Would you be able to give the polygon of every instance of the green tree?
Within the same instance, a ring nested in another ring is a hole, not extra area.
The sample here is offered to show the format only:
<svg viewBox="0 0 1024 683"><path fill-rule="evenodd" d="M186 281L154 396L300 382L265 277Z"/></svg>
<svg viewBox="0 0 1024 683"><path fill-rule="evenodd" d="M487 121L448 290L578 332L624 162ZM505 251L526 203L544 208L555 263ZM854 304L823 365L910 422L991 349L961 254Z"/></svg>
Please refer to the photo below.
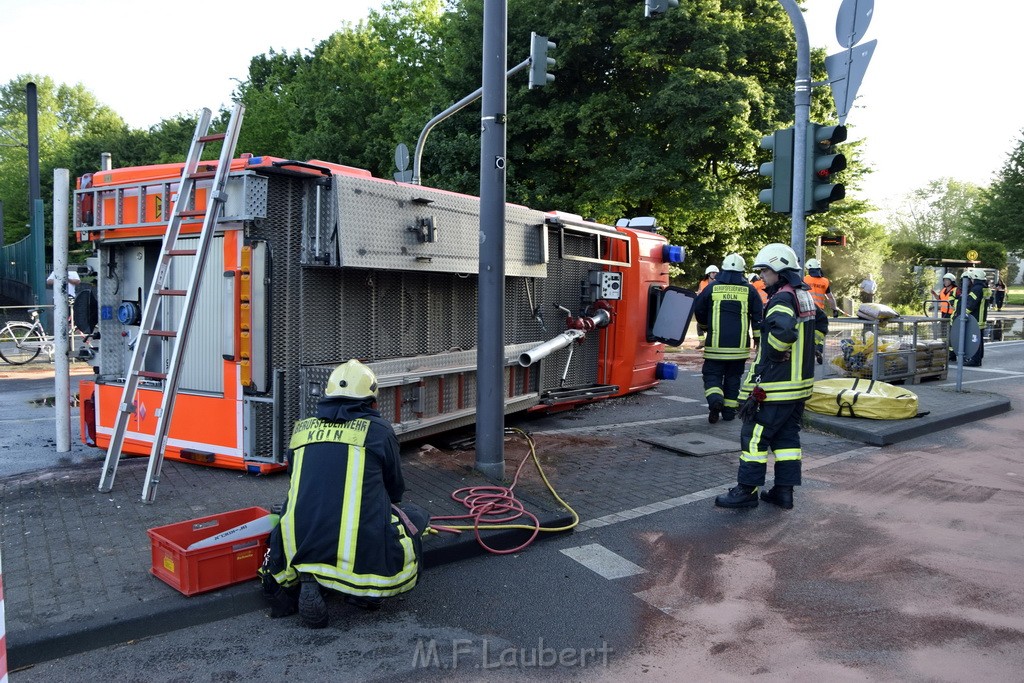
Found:
<svg viewBox="0 0 1024 683"><path fill-rule="evenodd" d="M984 192L979 207L970 224L969 231L979 239L999 241L1011 250L1019 252L1024 244L1024 130L1022 135L1007 158L992 184Z"/></svg>
<svg viewBox="0 0 1024 683"><path fill-rule="evenodd" d="M895 239L905 241L913 240L932 245L947 245L955 241L961 241L971 234L971 225L982 199L982 189L971 183L958 181L949 177L934 180L909 194L901 205L889 217Z"/></svg>
<svg viewBox="0 0 1024 683"><path fill-rule="evenodd" d="M47 207L43 225L50 225L53 168L64 167L75 140L99 130L109 129L123 124L117 114L97 101L94 95L81 84L71 86L55 83L51 78L37 75L21 75L0 87L0 129L5 133L0 151L0 197L5 207L5 243L12 243L28 235L29 208L26 89L27 83L35 83L37 92L37 113L41 194Z"/></svg>

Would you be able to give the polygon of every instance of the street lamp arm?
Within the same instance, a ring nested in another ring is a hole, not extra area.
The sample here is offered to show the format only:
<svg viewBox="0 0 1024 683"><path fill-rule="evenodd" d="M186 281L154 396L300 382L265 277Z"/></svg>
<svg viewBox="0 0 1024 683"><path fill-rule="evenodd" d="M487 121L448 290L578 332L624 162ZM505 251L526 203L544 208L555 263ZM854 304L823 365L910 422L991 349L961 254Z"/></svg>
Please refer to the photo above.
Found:
<svg viewBox="0 0 1024 683"><path fill-rule="evenodd" d="M482 86L432 118L424 127L419 136L414 154L413 175L412 184L421 184L421 162L423 147L428 134L435 125L454 114L481 97L483 90ZM531 59L527 59L506 72L506 78L528 67Z"/></svg>

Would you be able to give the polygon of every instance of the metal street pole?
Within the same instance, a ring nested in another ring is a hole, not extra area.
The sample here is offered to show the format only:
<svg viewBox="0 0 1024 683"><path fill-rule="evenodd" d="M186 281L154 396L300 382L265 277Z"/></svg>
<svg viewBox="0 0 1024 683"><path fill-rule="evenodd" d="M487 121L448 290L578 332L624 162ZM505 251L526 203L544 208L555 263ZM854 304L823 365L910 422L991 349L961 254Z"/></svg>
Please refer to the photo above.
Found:
<svg viewBox="0 0 1024 683"><path fill-rule="evenodd" d="M56 453L68 453L71 449L70 391L70 359L69 346L70 334L68 289L69 213L70 177L68 169L54 169L53 212L54 320L55 409L56 415Z"/></svg>
<svg viewBox="0 0 1024 683"><path fill-rule="evenodd" d="M35 83L27 83L26 88L26 104L28 155L30 225L31 242L33 249L30 271L35 303L39 304L43 303L43 292L46 281L44 247L45 241L40 184L38 132L37 89ZM47 316L43 316L45 324Z"/></svg>
<svg viewBox="0 0 1024 683"><path fill-rule="evenodd" d="M794 98L795 111L794 116L794 132L792 208L791 247L802 262L805 258L806 240L805 190L806 174L806 145L811 91L809 39L805 22L801 11L795 0L778 0L789 16L794 28L797 48L797 59Z"/></svg>
<svg viewBox="0 0 1024 683"><path fill-rule="evenodd" d="M477 374L476 469L492 479L502 479L504 475L504 378L505 368L503 327L505 266L504 262L506 134L507 0L484 0L483 19L483 42L480 183L480 229L477 328Z"/></svg>

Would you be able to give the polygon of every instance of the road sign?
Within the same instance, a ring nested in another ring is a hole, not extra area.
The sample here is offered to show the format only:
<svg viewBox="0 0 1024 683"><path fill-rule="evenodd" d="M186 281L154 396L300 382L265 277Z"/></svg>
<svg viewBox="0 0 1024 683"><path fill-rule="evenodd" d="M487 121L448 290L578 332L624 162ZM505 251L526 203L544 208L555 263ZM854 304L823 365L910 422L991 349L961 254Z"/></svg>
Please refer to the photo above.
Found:
<svg viewBox="0 0 1024 683"><path fill-rule="evenodd" d="M840 45L847 48L851 48L863 38L872 17L874 8L874 0L844 0L838 12L836 26L836 37Z"/></svg>
<svg viewBox="0 0 1024 683"><path fill-rule="evenodd" d="M839 122L844 124L863 79L867 67L877 44L877 40L873 40L833 55L827 56L825 62Z"/></svg>
<svg viewBox="0 0 1024 683"><path fill-rule="evenodd" d="M966 255L966 256L969 261L974 261L978 260L979 255L976 250L969 250Z"/></svg>
<svg viewBox="0 0 1024 683"><path fill-rule="evenodd" d="M960 341L962 322L963 318L959 317L954 318L950 327L949 340L951 350L955 353L962 354L965 359L971 358L976 354L981 343L981 333L979 324L973 316L969 315L966 318L966 328L965 343L966 351L961 352L960 348Z"/></svg>
<svg viewBox="0 0 1024 683"><path fill-rule="evenodd" d="M396 148L395 153L395 163L398 171L403 172L407 170L409 166L409 151L407 146L403 143L399 143Z"/></svg>

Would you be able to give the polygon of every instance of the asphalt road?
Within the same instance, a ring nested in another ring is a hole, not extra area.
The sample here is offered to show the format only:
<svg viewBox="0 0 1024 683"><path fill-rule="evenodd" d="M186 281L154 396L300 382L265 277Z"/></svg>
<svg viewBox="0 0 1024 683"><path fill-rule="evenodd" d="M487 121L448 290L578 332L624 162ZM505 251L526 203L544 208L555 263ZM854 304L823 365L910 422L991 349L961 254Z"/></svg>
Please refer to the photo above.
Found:
<svg viewBox="0 0 1024 683"><path fill-rule="evenodd" d="M295 618L271 620L262 612L56 660L11 674L11 682L105 680L145 681L448 680L738 680L759 676L773 680L1019 680L1024 666L1024 578L1019 567L1024 538L1024 421L1016 411L885 448L852 446L846 456L806 473L793 512L766 505L745 512L715 509L709 497L639 518L559 536L514 555L481 557L429 571L417 589L372 615L331 600L331 626L323 631L305 630ZM1018 410L1024 398L1024 342L987 345L985 367L965 375L965 402L972 387L1006 395ZM615 413L620 421L651 419L651 402L629 399ZM552 419L586 428L593 418L588 410ZM657 391L683 399L683 383L665 383ZM680 374L683 382L694 382L692 366Z"/></svg>

